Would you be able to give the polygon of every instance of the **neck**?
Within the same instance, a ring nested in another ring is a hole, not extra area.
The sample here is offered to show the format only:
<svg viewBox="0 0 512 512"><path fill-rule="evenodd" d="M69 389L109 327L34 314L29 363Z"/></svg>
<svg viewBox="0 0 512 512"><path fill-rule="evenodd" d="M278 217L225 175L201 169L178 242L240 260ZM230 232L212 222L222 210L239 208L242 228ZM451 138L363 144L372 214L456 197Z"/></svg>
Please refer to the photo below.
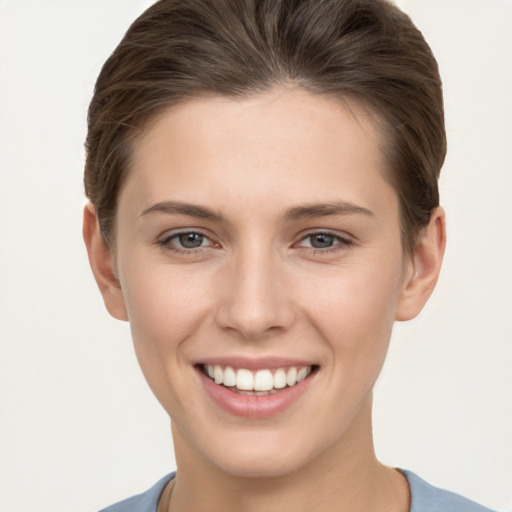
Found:
<svg viewBox="0 0 512 512"><path fill-rule="evenodd" d="M169 512L183 512L191 510L198 512L218 512L228 510L237 510L241 512L304 512L314 510L318 512L368 512L372 511L407 512L409 508L409 489L405 478L398 472L379 463L375 457L371 427L371 399L363 408L353 426L340 443L321 454L307 464L287 474L269 477L246 477L227 473L193 452L179 430L173 426L173 433L178 471L168 508Z"/></svg>

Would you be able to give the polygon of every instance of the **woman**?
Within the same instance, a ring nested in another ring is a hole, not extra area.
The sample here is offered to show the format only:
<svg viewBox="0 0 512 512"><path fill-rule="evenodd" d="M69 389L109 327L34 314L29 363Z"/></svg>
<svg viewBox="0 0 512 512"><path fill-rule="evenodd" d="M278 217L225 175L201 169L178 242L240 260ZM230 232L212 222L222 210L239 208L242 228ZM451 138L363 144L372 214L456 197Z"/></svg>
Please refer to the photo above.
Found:
<svg viewBox="0 0 512 512"><path fill-rule="evenodd" d="M382 0L220 0L171 0L158 2L137 19L101 71L90 108L85 185L90 202L84 212L84 236L92 269L110 315L130 322L137 357L150 387L170 416L178 470L144 494L113 506L108 511L300 510L485 511L483 507L429 485L410 472L384 466L375 458L371 430L372 388L383 364L394 321L410 320L420 312L437 282L445 245L444 213L439 204L437 181L446 151L441 86L436 61L418 29L396 7Z"/></svg>

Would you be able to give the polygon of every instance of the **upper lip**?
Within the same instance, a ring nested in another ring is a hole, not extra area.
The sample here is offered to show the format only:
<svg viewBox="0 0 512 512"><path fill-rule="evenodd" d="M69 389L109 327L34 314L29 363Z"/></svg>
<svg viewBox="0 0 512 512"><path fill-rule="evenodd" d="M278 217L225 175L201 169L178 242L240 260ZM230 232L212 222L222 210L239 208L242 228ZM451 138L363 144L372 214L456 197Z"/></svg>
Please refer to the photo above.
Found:
<svg viewBox="0 0 512 512"><path fill-rule="evenodd" d="M298 367L313 366L316 364L310 360L302 359L293 359L279 356L271 357L256 358L238 357L235 356L231 357L214 357L203 359L195 364L200 365L217 365L223 367L241 368L254 371L265 369L275 369L293 367Z"/></svg>

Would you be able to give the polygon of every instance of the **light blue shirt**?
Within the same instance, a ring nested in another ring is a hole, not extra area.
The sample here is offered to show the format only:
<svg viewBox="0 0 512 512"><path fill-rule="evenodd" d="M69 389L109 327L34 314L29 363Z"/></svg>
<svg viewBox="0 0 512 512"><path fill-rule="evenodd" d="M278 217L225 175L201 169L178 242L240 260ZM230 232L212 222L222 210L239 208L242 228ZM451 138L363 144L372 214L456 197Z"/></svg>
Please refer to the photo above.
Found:
<svg viewBox="0 0 512 512"><path fill-rule="evenodd" d="M404 470L400 470L406 477L409 484L411 496L411 505L410 512L494 512L457 494L432 486L410 471ZM158 501L167 483L175 477L175 472L163 478L159 481L149 490L143 493L127 499L104 509L99 512L157 512Z"/></svg>

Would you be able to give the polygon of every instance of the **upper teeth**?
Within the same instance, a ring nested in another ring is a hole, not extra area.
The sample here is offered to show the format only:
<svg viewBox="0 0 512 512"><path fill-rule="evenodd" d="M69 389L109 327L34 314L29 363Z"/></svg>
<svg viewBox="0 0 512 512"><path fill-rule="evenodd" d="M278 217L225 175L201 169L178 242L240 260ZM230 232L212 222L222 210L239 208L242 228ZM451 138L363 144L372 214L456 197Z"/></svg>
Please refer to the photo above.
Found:
<svg viewBox="0 0 512 512"><path fill-rule="evenodd" d="M215 382L215 383L245 391L269 391L273 389L281 389L287 386L292 386L306 378L312 370L312 366L296 367L291 367L286 369L280 368L275 370L265 369L259 370L255 372L243 368L236 370L231 367L222 367L218 365L205 365L206 372Z"/></svg>

